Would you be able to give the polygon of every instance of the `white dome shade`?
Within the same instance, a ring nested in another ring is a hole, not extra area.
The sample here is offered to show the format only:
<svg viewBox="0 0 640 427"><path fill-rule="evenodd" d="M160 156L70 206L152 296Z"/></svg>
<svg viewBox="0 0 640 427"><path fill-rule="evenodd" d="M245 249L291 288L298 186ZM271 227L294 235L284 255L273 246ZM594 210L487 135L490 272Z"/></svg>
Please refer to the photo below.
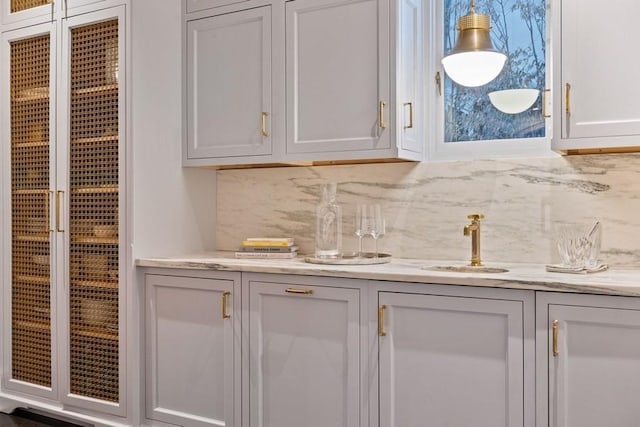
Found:
<svg viewBox="0 0 640 427"><path fill-rule="evenodd" d="M539 93L539 89L510 89L491 92L488 94L491 102L495 108L507 114L518 114L530 108L534 104L538 97Z"/></svg>
<svg viewBox="0 0 640 427"><path fill-rule="evenodd" d="M442 64L447 75L455 82L460 85L468 87L476 87L484 85L495 79L500 73L505 63L507 58L505 54L495 51L468 51L449 55L442 58Z"/></svg>

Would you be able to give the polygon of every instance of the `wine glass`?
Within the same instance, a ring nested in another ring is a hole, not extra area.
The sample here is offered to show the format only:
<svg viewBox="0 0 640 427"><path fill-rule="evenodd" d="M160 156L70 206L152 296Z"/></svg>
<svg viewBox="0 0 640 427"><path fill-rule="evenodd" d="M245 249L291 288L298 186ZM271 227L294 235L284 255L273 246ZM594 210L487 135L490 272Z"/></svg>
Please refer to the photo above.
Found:
<svg viewBox="0 0 640 427"><path fill-rule="evenodd" d="M358 204L356 208L355 224L355 234L358 238L358 252L357 256L362 258L362 238L367 235L371 234L371 227L372 221L370 215L370 210L368 205L364 204Z"/></svg>
<svg viewBox="0 0 640 427"><path fill-rule="evenodd" d="M375 244L375 248L374 257L377 258L378 256L378 239L384 235L386 226L385 220L382 211L380 204L375 204L370 206L370 212L371 226L369 234L373 237Z"/></svg>

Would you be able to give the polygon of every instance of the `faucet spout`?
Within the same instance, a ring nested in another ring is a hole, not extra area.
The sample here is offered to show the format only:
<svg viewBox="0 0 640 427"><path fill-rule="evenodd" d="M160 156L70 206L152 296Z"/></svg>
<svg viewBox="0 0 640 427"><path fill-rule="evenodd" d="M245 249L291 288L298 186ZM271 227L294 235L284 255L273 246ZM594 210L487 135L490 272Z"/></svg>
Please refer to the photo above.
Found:
<svg viewBox="0 0 640 427"><path fill-rule="evenodd" d="M471 236L471 255L470 266L482 266L480 254L480 220L484 218L484 215L480 214L471 214L467 216L471 221L471 223L464 226L463 231L464 236Z"/></svg>

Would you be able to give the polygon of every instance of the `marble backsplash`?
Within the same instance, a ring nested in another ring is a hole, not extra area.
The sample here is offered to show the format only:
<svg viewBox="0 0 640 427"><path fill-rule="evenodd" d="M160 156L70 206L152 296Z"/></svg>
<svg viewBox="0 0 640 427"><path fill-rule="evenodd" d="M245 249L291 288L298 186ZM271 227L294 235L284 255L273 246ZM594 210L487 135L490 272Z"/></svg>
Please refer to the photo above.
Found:
<svg viewBox="0 0 640 427"><path fill-rule="evenodd" d="M355 206L360 203L382 203L387 225L386 235L379 241L380 249L397 257L437 260L468 260L470 256L470 238L462 234L469 213L483 213L485 218L482 224L482 258L485 263L498 262L548 263L558 261L551 235L553 221L601 221L603 227L601 261L614 266L640 269L640 154L611 154L546 158L463 161L442 163L401 163L224 170L218 171L216 243L218 250L236 250L243 238L253 236L290 236L295 238L302 254L314 251L315 207L319 200L321 182L338 182L338 203L343 206L344 251L354 251L358 243L353 235ZM371 238L365 238L365 249L373 249Z"/></svg>

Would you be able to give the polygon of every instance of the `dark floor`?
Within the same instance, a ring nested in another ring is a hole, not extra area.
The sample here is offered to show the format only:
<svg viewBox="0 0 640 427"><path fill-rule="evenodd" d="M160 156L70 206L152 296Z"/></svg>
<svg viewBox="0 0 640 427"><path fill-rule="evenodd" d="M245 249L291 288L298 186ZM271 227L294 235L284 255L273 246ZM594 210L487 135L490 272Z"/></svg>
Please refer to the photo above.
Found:
<svg viewBox="0 0 640 427"><path fill-rule="evenodd" d="M34 410L26 410L19 407L10 414L0 412L0 427L10 427L14 426L27 427L90 427L90 424L79 423L75 423L71 420L55 418L45 413Z"/></svg>

